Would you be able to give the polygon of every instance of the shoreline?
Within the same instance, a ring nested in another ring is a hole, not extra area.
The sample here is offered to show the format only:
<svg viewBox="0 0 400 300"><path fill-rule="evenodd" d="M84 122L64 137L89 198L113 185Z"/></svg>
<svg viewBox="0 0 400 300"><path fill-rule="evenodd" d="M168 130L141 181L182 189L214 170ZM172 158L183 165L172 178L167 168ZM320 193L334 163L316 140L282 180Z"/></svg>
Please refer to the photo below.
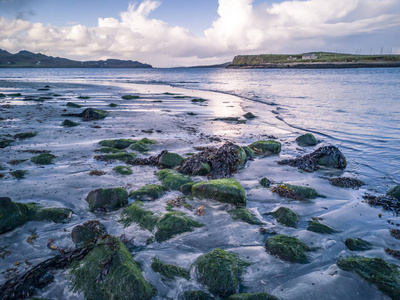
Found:
<svg viewBox="0 0 400 300"><path fill-rule="evenodd" d="M231 64L226 67L228 69L335 69L358 68L395 68L400 67L400 62L345 62L330 63L328 62L298 62L294 63L284 62L280 63L267 63L260 65L235 65Z"/></svg>

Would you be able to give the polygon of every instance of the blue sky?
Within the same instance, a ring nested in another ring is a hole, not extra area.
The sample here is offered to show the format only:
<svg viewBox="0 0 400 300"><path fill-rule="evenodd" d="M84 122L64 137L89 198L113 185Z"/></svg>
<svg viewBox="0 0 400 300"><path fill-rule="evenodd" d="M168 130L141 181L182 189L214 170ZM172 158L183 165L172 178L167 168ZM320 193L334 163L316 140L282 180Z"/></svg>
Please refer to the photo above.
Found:
<svg viewBox="0 0 400 300"><path fill-rule="evenodd" d="M158 66L167 66L217 63L231 60L237 54L278 53L291 53L322 50L354 53L363 48L366 55L372 48L375 54L384 46L384 53L400 53L400 0L289 0L285 1L259 0L204 0L200 1L178 0L141 0L135 1L107 0L0 0L0 48L14 53L22 49L81 60L92 59L115 58L139 60Z"/></svg>

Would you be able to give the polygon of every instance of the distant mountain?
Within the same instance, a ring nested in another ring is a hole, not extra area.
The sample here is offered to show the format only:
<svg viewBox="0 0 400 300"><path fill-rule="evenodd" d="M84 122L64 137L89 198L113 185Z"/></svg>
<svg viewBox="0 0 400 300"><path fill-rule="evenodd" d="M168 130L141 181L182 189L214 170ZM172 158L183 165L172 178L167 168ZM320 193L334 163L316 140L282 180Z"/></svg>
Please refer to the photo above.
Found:
<svg viewBox="0 0 400 300"><path fill-rule="evenodd" d="M152 68L152 66L148 64L144 64L136 61L128 60L111 59L95 61L76 61L63 58L49 56L39 53L36 54L28 51L23 50L15 54L12 54L4 50L0 49L0 68L71 68Z"/></svg>

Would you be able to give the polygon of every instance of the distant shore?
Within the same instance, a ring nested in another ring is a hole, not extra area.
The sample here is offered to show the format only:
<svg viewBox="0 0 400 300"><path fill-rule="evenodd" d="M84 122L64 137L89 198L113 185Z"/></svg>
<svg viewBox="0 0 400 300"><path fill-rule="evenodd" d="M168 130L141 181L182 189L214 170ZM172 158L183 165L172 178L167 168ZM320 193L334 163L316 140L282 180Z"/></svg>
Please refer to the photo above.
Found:
<svg viewBox="0 0 400 300"><path fill-rule="evenodd" d="M354 68L387 68L400 67L400 62L398 61L392 62L385 61L381 62L325 62L297 62L265 63L257 65L238 65L230 64L225 68L232 69L331 69Z"/></svg>

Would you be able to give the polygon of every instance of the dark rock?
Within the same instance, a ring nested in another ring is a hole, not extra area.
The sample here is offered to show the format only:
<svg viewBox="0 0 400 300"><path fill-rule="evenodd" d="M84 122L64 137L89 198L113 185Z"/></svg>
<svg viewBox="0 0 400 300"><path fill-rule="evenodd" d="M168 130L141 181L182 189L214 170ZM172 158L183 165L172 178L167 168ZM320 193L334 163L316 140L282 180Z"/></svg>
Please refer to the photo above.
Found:
<svg viewBox="0 0 400 300"><path fill-rule="evenodd" d="M294 185L286 184L281 184L281 185L273 187L271 191L278 194L279 196L296 200L300 200L313 199L317 197L318 195L317 191L313 188Z"/></svg>
<svg viewBox="0 0 400 300"><path fill-rule="evenodd" d="M264 177L265 178L263 178L258 182L264 187L268 187L266 188L270 187L271 183L272 183L270 179L269 181L269 179Z"/></svg>
<svg viewBox="0 0 400 300"><path fill-rule="evenodd" d="M296 141L298 145L302 147L313 146L317 145L318 142L314 135L310 133L308 133L303 135L302 135L296 138Z"/></svg>
<svg viewBox="0 0 400 300"><path fill-rule="evenodd" d="M253 114L254 113L248 112L242 116L245 117L247 119L252 119L257 117Z"/></svg>
<svg viewBox="0 0 400 300"><path fill-rule="evenodd" d="M71 121L71 120L66 119L66 121L65 119L62 123L62 126L67 127L74 127L79 125L79 123Z"/></svg>
<svg viewBox="0 0 400 300"><path fill-rule="evenodd" d="M126 166L117 166L112 169L117 173L121 175L131 175L132 173L132 171L130 167Z"/></svg>
<svg viewBox="0 0 400 300"><path fill-rule="evenodd" d="M65 208L44 208L37 211L35 218L35 220L42 221L46 221L44 220L51 221L56 223L60 223L68 219L69 219L72 214L72 210Z"/></svg>
<svg viewBox="0 0 400 300"><path fill-rule="evenodd" d="M215 299L205 292L200 290L195 290L197 291L185 291L183 296L184 300L213 300Z"/></svg>
<svg viewBox="0 0 400 300"><path fill-rule="evenodd" d="M276 154L280 153L281 149L281 143L278 142L273 140L269 140L267 141L259 141L252 143L249 147L257 154L267 154L269 155Z"/></svg>
<svg viewBox="0 0 400 300"><path fill-rule="evenodd" d="M37 132L27 132L23 133L15 134L14 137L16 139L22 140L34 137L39 133Z"/></svg>
<svg viewBox="0 0 400 300"><path fill-rule="evenodd" d="M99 208L105 208L108 210L114 210L124 206L128 203L128 196L127 191L123 188L105 188L103 189L99 189L91 191L86 198L87 203L88 202L90 211L93 211Z"/></svg>
<svg viewBox="0 0 400 300"><path fill-rule="evenodd" d="M236 294L231 296L226 300L278 300L280 299L276 297L268 294L268 293L263 292L261 293L244 293Z"/></svg>
<svg viewBox="0 0 400 300"><path fill-rule="evenodd" d="M25 170L15 170L17 171L13 171L9 173L15 178L19 180L24 178L26 173L28 172Z"/></svg>
<svg viewBox="0 0 400 300"><path fill-rule="evenodd" d="M89 220L82 224L74 227L71 233L72 240L77 247L87 246L89 243L93 243L103 236L107 233L106 227L97 220Z"/></svg>
<svg viewBox="0 0 400 300"><path fill-rule="evenodd" d="M38 207L33 203L19 203L13 202L10 198L6 197L0 197L0 234L15 229L15 228L24 224L29 221L34 220Z"/></svg>
<svg viewBox="0 0 400 300"><path fill-rule="evenodd" d="M72 102L68 102L66 105L66 106L74 108L81 108L82 106L78 104Z"/></svg>
<svg viewBox="0 0 400 300"><path fill-rule="evenodd" d="M132 144L136 142L135 141L130 139L117 139L113 140L103 140L98 143L103 147L109 147L119 149L124 149L128 147Z"/></svg>
<svg viewBox="0 0 400 300"><path fill-rule="evenodd" d="M183 157L178 154L174 153L171 153L167 151L166 151L160 156L159 160L159 164L161 167L168 168L173 168L180 165L184 159Z"/></svg>

